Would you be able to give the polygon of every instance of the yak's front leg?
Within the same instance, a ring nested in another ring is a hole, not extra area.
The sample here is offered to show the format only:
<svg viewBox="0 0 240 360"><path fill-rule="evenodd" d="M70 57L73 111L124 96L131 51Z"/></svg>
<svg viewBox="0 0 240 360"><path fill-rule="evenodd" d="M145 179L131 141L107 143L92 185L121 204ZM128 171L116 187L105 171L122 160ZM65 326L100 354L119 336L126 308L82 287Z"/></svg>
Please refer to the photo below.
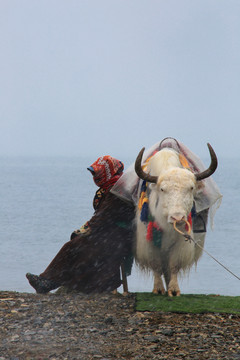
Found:
<svg viewBox="0 0 240 360"><path fill-rule="evenodd" d="M168 294L168 296L172 297L173 296L180 296L180 289L178 284L177 273L172 273L171 276L170 282L169 282L167 290Z"/></svg>
<svg viewBox="0 0 240 360"><path fill-rule="evenodd" d="M168 272L164 274L164 276L167 286L167 290L168 296L172 297L175 296L180 296L180 289L178 284L177 273L177 272L169 270Z"/></svg>
<svg viewBox="0 0 240 360"><path fill-rule="evenodd" d="M154 273L154 287L152 292L155 294L159 294L159 293L163 295L165 294L165 290L161 275L159 273L155 272Z"/></svg>

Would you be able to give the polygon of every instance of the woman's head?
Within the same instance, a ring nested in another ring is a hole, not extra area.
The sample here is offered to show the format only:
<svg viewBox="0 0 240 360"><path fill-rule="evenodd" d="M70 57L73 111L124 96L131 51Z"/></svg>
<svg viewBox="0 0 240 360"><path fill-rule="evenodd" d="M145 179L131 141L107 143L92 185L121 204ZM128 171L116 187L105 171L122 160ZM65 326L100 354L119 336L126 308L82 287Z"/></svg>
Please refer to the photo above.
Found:
<svg viewBox="0 0 240 360"><path fill-rule="evenodd" d="M97 186L106 188L115 183L122 174L124 169L124 165L121 161L114 158L108 155L106 156L99 157L90 167L86 168L92 173L94 182Z"/></svg>

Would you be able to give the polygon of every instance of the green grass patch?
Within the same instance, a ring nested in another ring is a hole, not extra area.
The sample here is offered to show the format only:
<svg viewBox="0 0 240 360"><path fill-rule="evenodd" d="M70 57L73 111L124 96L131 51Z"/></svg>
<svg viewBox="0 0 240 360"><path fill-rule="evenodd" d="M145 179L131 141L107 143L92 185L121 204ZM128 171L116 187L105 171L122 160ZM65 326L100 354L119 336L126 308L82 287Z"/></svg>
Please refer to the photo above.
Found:
<svg viewBox="0 0 240 360"><path fill-rule="evenodd" d="M184 295L184 294L179 297L171 297L149 293L136 293L136 311L157 311L164 312L187 313L194 313L198 314L203 313L219 313L236 314L240 314L240 296L233 297L233 296L205 295L192 294Z"/></svg>

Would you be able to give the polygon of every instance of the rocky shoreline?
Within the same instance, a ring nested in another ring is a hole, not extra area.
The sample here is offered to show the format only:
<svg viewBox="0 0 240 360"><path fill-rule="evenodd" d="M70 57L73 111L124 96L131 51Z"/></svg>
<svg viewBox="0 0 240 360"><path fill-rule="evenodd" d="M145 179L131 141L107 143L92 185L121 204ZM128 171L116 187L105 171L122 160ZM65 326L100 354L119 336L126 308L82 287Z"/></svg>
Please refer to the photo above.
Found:
<svg viewBox="0 0 240 360"><path fill-rule="evenodd" d="M195 315L154 312L135 312L135 298L134 293L125 298L121 295L106 294L96 295L70 294L53 294L43 295L0 291L0 338L0 360L61 359L78 359L82 360L95 359L103 360L122 359L213 359L240 359L240 315L204 314Z"/></svg>

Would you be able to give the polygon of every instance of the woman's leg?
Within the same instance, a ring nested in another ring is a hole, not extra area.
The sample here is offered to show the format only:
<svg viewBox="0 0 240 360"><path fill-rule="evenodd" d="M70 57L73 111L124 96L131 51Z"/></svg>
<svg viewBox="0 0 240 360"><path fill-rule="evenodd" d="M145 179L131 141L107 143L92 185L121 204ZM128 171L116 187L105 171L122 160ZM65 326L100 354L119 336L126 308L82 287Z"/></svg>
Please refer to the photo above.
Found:
<svg viewBox="0 0 240 360"><path fill-rule="evenodd" d="M39 293L46 293L59 287L71 281L73 277L75 278L81 275L81 265L87 261L86 257L86 253L87 237L84 238L80 235L72 240L64 244L63 246L45 270L45 271L38 276L28 273L27 272L26 276L30 283L35 289Z"/></svg>

